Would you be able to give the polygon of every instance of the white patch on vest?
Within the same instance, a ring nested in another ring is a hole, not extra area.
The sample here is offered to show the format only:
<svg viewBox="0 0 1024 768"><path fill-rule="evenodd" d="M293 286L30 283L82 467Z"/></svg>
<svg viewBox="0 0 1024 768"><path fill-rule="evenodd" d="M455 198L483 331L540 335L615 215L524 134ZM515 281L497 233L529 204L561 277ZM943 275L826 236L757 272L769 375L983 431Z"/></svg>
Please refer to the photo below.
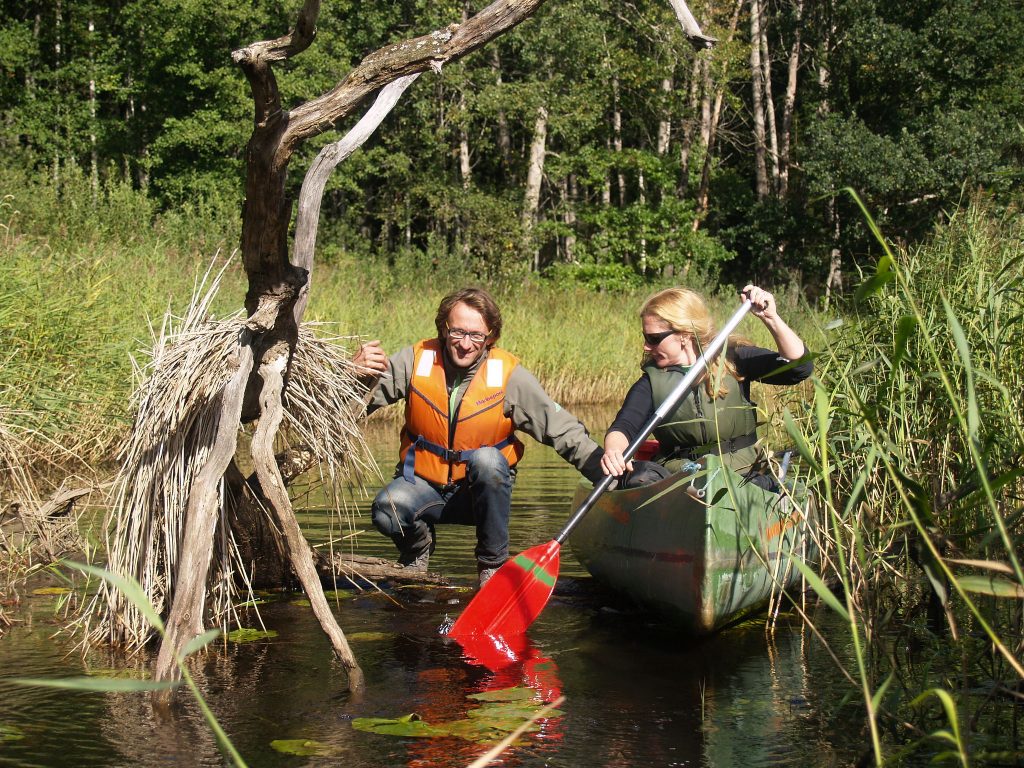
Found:
<svg viewBox="0 0 1024 768"><path fill-rule="evenodd" d="M486 386L490 388L501 388L503 380L503 361L499 359L490 359L486 361Z"/></svg>
<svg viewBox="0 0 1024 768"><path fill-rule="evenodd" d="M435 354L433 350L424 350L419 361L415 372L415 376L420 377L429 377L435 360Z"/></svg>

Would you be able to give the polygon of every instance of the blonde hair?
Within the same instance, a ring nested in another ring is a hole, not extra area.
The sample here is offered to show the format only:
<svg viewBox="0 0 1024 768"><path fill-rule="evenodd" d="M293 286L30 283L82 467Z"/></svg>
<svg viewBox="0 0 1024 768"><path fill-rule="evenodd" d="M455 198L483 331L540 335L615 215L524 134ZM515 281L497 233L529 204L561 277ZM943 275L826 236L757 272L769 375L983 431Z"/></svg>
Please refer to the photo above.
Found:
<svg viewBox="0 0 1024 768"><path fill-rule="evenodd" d="M651 317L664 321L673 331L691 335L696 339L698 353L714 340L719 331L704 300L697 292L681 287L673 287L658 291L646 299L639 313L640 318ZM718 354L708 365L710 376L704 376L704 386L709 397L716 398L725 396L728 390L722 381L722 371L737 380L741 380L731 356ZM739 336L730 336L725 349L749 342ZM713 392L713 382L718 382L718 390Z"/></svg>

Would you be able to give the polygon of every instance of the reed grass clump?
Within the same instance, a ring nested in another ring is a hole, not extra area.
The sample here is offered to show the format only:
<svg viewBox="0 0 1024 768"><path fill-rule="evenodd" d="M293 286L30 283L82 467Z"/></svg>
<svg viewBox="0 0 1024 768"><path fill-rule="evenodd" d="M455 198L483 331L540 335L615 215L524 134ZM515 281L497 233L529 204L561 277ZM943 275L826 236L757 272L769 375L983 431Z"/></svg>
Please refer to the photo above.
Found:
<svg viewBox="0 0 1024 768"><path fill-rule="evenodd" d="M220 320L212 314L226 269L227 265L207 273L183 316L166 315L146 362L138 367L133 407L134 422L119 455L119 469L114 481L107 546L108 566L112 572L139 584L148 605L164 613L173 599L190 501L213 447L221 417L221 395L232 374L232 360L237 357L246 320L240 311ZM322 477L338 500L342 482L355 480L376 469L357 424L365 388L358 382L355 365L337 339L318 338L309 324L302 327L293 357L279 441L283 449L298 445L318 460ZM250 562L262 552L242 556L227 510L240 506L231 483L222 481L220 525L211 569L209 611L215 622L225 628L234 618L233 609L241 585L249 583L260 564ZM82 614L86 632L94 639L138 649L150 639L154 626L137 602L106 584ZM244 451L236 451L236 461L244 464Z"/></svg>
<svg viewBox="0 0 1024 768"><path fill-rule="evenodd" d="M823 567L838 591L841 622L849 636L833 640L852 647L851 676L858 681L872 760L877 766L908 749L950 754L963 764L1008 750L1020 755L1018 692L1024 681L1022 660L1024 579L1020 563L1020 543L1024 528L1020 458L1024 451L1024 295L1021 290L1024 255L1024 223L1018 213L997 216L976 204L955 214L926 245L895 251L875 229L885 253L821 348L812 407L789 419L789 431L801 447L827 515L825 530L832 542ZM933 726L937 714L946 727Z"/></svg>

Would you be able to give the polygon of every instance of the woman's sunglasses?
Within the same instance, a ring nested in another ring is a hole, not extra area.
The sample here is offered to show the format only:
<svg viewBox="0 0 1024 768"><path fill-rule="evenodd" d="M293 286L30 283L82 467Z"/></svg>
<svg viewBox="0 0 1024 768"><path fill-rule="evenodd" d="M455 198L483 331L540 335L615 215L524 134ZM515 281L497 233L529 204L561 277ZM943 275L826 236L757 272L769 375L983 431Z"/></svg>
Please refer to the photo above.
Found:
<svg viewBox="0 0 1024 768"><path fill-rule="evenodd" d="M644 332L642 335L646 344L652 347L658 346L663 340L672 335L678 333L674 329L657 333L648 333Z"/></svg>

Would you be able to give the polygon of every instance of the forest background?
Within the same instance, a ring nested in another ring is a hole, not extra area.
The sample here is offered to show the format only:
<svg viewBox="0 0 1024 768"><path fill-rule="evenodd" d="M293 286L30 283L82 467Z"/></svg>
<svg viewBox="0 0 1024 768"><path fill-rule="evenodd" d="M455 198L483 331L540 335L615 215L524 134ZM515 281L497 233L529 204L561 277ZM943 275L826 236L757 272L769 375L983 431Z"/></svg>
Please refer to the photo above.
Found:
<svg viewBox="0 0 1024 768"><path fill-rule="evenodd" d="M429 330L434 287L481 281L503 294L523 356L557 394L581 401L618 397L636 369L632 358L619 366L623 373L601 374L635 335L635 308L650 288L672 281L709 289L759 282L822 309L879 256L879 245L847 188L855 189L892 242L920 244L971 200L996 217L1017 211L1024 151L1024 15L1017 0L693 2L691 8L715 47L694 52L665 2L551 2L513 32L413 86L374 137L333 173L323 203L310 317L340 321L341 332L382 336L390 350ZM187 304L193 276L238 245L246 143L252 128L252 98L230 51L292 25L299 3L262 0L236 4L200 0L6 0L0 27L0 177L6 290L1 304L6 417L62 441L73 433L102 453L125 427L129 358L148 334L145 321ZM458 22L477 9L451 2L402 2L325 4L315 44L278 73L284 97L296 105L327 90L362 57L386 43ZM290 182L296 197L304 170L331 133L300 148ZM240 308L244 281L239 271L219 309Z"/></svg>

